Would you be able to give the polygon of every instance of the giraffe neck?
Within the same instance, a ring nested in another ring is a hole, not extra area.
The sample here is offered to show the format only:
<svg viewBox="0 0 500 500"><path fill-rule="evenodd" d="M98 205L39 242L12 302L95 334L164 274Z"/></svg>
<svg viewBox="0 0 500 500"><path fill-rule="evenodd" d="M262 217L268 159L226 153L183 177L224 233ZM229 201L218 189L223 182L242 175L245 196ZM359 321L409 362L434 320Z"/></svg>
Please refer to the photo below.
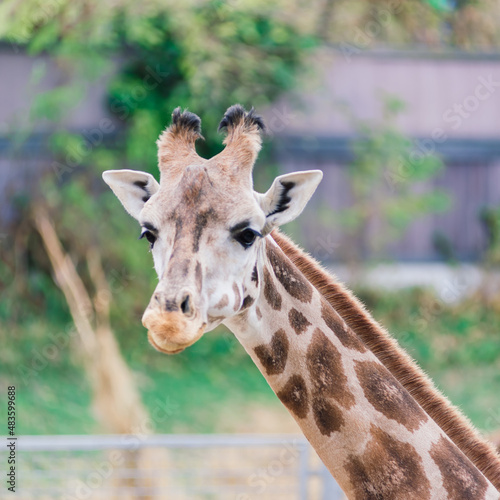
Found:
<svg viewBox="0 0 500 500"><path fill-rule="evenodd" d="M296 420L306 437L349 498L391 498L454 499L459 498L500 499L498 491L444 433L325 300L283 253L269 236L263 245L257 266L258 285L241 313L225 322L252 358L280 400Z"/></svg>

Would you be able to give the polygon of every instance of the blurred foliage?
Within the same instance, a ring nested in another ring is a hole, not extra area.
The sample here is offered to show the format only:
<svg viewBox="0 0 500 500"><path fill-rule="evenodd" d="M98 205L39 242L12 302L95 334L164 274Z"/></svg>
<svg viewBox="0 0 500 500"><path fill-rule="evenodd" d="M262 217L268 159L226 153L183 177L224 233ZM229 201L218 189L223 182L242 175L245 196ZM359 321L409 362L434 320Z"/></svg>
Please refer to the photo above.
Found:
<svg viewBox="0 0 500 500"><path fill-rule="evenodd" d="M481 211L479 215L480 220L485 228L488 240L487 247L484 258L486 264L498 266L500 263L500 207L484 207Z"/></svg>
<svg viewBox="0 0 500 500"><path fill-rule="evenodd" d="M316 39L300 30L300 19L281 15L281 2L244 1L226 2L218 0L202 2L150 2L138 4L129 0L110 3L60 0L51 4L30 0L4 3L0 12L0 37L13 42L25 43L30 53L50 52L72 81L45 93L37 101L32 113L34 119L44 118L57 123L61 118L61 111L66 113L80 102L90 81L106 78L109 94L108 106L115 120L127 130L124 140L127 164L138 163L150 170L156 166L156 149L151 137L156 137L168 122L170 114L176 106L188 107L203 117L206 143L200 145L201 153L212 154L220 148L220 140L216 140L216 127L227 107L236 102L261 108L273 101L278 94L293 85L294 75L307 53L316 43Z"/></svg>
<svg viewBox="0 0 500 500"><path fill-rule="evenodd" d="M318 25L325 41L338 44L346 54L353 53L383 45L394 47L430 48L436 50L453 47L468 50L478 50L487 51L500 47L500 4L495 0L337 0L324 0L318 14Z"/></svg>
<svg viewBox="0 0 500 500"><path fill-rule="evenodd" d="M226 76L234 77L233 71L246 71L250 78L252 71L265 72L272 66L277 80L287 76L286 64L280 67L278 49L291 50L310 36L324 43L338 44L346 50L366 49L386 44L395 47L422 47L438 49L453 47L469 50L490 50L500 46L500 4L495 0L321 0L311 2L275 0L271 2L262 0L190 0L181 3L170 0L148 0L139 4L126 0L117 0L111 3L88 0L71 1L67 0L4 0L0 6L0 37L13 43L30 44L31 50L36 51L57 47L62 38L78 46L84 40L91 60L91 48L114 50L123 47L123 43L144 48L160 45L166 30L180 43L170 47L169 56L178 55L177 50L190 54L191 63L182 66L182 73L189 77L189 92L194 93L218 75L220 68L224 66ZM257 60L260 64L247 65L247 59L253 60L255 46L263 44L274 53L274 57ZM230 79L219 83L214 93L234 90ZM70 55L74 46L68 46L60 51ZM290 25L297 37L290 37ZM214 54L219 54L219 61L214 62ZM90 69L98 67L97 59Z"/></svg>
<svg viewBox="0 0 500 500"><path fill-rule="evenodd" d="M409 137L399 131L395 121L404 108L404 104L396 98L385 96L383 100L383 112L381 122L376 124L360 121L345 110L349 115L355 131L355 137L351 144L354 159L348 167L352 199L349 208L338 211L334 215L345 229L347 238L343 244L348 250L341 249L339 253L345 253L346 260L354 263L365 259L367 255L384 256L388 246L403 235L410 223L422 216L447 210L450 204L449 196L443 191L428 187L431 180L443 170L444 164L435 154L424 151Z"/></svg>

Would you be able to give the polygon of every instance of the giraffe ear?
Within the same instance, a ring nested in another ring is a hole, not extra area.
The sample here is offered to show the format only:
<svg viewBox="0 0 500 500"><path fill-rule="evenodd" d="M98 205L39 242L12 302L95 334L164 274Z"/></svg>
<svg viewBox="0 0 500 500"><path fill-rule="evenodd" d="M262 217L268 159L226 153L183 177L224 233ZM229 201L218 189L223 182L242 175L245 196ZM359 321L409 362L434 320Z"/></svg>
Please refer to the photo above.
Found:
<svg viewBox="0 0 500 500"><path fill-rule="evenodd" d="M303 210L316 189L324 174L319 170L311 170L282 175L275 179L270 189L264 194L257 194L257 199L262 209L266 215L266 224L263 233L268 234L272 229L295 219Z"/></svg>
<svg viewBox="0 0 500 500"><path fill-rule="evenodd" d="M160 186L151 174L144 172L124 169L122 170L111 170L103 172L102 176L104 181L107 183L129 214L137 220L141 211L145 204L158 190Z"/></svg>

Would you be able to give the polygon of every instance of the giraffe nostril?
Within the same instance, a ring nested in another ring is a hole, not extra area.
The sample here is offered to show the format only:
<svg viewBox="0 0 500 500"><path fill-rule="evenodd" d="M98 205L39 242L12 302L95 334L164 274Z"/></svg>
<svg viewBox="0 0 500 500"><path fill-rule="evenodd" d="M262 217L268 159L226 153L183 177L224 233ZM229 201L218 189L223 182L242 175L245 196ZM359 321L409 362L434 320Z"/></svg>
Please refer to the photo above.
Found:
<svg viewBox="0 0 500 500"><path fill-rule="evenodd" d="M189 294L186 294L180 306L181 310L183 313L183 314L187 315L191 314L192 310L191 306L191 302Z"/></svg>

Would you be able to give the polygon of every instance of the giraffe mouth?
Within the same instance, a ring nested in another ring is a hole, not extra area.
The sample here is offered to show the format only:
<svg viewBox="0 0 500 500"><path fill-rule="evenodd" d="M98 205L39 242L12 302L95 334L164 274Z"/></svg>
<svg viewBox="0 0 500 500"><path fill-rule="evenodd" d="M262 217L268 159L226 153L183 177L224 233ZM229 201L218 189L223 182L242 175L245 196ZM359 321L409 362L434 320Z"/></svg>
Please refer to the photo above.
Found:
<svg viewBox="0 0 500 500"><path fill-rule="evenodd" d="M189 335L187 331L178 342L170 340L163 332L159 332L151 329L148 330L148 342L157 350L165 354L175 354L179 353L199 340L204 333L207 323L203 323L194 335Z"/></svg>
<svg viewBox="0 0 500 500"><path fill-rule="evenodd" d="M148 332L148 340L149 342L156 350L165 354L176 354L182 352L185 348L186 347L181 347L176 349L168 350L160 346L154 339L154 338L153 334L149 331Z"/></svg>

